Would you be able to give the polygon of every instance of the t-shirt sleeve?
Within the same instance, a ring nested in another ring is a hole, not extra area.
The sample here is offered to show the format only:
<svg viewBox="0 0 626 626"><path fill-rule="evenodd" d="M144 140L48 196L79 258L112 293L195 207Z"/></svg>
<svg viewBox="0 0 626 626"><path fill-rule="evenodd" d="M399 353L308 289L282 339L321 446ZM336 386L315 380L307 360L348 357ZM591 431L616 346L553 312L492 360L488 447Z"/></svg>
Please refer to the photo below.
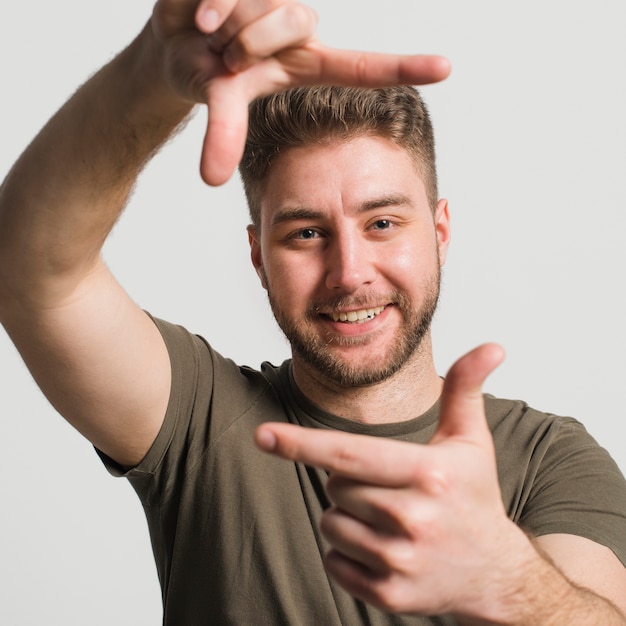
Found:
<svg viewBox="0 0 626 626"><path fill-rule="evenodd" d="M209 416L214 384L214 353L202 338L192 334L182 327L153 318L165 342L170 359L172 376L170 396L163 423L157 436L144 459L135 467L128 469L123 468L100 451L98 453L111 475L127 477L135 488L144 505L151 505L168 497L178 479L194 461L194 457L199 457L203 454L209 439Z"/></svg>
<svg viewBox="0 0 626 626"><path fill-rule="evenodd" d="M215 441L268 390L268 381L256 370L238 365L218 353L202 338L177 325L153 318L164 340L170 357L172 378L169 402L161 429L146 456L136 467L126 470L100 452L99 453L107 468L113 475L127 477L137 492L144 507L158 506L179 493L185 480L202 462Z"/></svg>
<svg viewBox="0 0 626 626"><path fill-rule="evenodd" d="M598 444L578 421L570 418L558 418L553 422L548 435L549 445L537 447L535 454L542 455L542 459L534 459L538 468L529 497L521 515L520 526L537 536L553 533L567 533L585 537L610 548L626 567L626 482L618 466L605 449Z"/></svg>

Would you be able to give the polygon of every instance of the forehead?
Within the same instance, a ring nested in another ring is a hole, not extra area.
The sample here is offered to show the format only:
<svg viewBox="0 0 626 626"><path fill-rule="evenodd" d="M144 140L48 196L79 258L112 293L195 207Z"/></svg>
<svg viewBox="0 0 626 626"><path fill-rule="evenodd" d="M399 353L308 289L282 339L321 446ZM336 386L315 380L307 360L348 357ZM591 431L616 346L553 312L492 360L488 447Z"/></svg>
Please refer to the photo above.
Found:
<svg viewBox="0 0 626 626"><path fill-rule="evenodd" d="M428 203L424 182L414 159L408 151L386 138L367 136L360 136L349 140L331 141L320 144L288 148L276 158L269 172L260 201L262 223L269 222L273 213L285 207L307 207L322 210L341 207L345 210L361 205L377 197L396 195L410 196L416 204Z"/></svg>

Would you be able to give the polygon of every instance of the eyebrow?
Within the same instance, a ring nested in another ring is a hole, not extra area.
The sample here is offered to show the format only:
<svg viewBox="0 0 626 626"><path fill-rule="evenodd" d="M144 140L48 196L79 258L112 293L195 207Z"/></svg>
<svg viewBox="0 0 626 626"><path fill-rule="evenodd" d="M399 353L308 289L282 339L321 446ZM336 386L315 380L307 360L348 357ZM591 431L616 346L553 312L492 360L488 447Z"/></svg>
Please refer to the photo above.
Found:
<svg viewBox="0 0 626 626"><path fill-rule="evenodd" d="M284 207L278 210L273 217L270 223L270 228L286 222L301 220L316 220L322 218L323 214L321 211L306 207ZM382 208L390 206L395 206L412 205L410 198L404 194L388 194L364 202L357 208L357 214L365 213Z"/></svg>
<svg viewBox="0 0 626 626"><path fill-rule="evenodd" d="M406 194L389 194L364 202L359 209L359 213L362 213L390 206L401 206L406 205L411 206L412 204L411 199Z"/></svg>
<svg viewBox="0 0 626 626"><path fill-rule="evenodd" d="M322 212L304 207L283 207L276 212L270 223L270 228L286 222L301 220L313 220L318 219L322 216Z"/></svg>

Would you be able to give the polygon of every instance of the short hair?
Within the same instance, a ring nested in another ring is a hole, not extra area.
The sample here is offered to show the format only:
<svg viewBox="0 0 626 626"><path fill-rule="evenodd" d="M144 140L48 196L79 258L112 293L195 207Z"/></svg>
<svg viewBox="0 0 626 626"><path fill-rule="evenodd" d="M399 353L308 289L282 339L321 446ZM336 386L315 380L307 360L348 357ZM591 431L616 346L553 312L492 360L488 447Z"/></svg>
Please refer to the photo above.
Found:
<svg viewBox="0 0 626 626"><path fill-rule="evenodd" d="M425 105L417 90L408 86L370 89L354 87L321 86L296 88L253 100L249 108L249 128L244 154L239 166L252 222L258 228L260 224L260 199L272 165L278 155L289 148L323 144L332 141L343 141L362 136L387 138L406 150L411 157L425 185L429 203L434 212L438 200L434 137L431 120Z"/></svg>

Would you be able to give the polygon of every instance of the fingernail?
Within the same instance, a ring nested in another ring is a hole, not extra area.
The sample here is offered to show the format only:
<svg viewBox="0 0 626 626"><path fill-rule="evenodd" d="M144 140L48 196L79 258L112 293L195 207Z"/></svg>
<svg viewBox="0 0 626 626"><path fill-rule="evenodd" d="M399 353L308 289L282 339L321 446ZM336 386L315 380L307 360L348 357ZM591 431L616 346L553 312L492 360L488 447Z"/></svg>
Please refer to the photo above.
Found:
<svg viewBox="0 0 626 626"><path fill-rule="evenodd" d="M218 13L215 9L210 8L203 12L201 17L201 21L203 29L206 33L210 33L215 31L219 27L220 17Z"/></svg>
<svg viewBox="0 0 626 626"><path fill-rule="evenodd" d="M256 442L259 447L263 450L267 452L272 452L276 448L277 440L273 432L266 428L260 427L256 433Z"/></svg>

